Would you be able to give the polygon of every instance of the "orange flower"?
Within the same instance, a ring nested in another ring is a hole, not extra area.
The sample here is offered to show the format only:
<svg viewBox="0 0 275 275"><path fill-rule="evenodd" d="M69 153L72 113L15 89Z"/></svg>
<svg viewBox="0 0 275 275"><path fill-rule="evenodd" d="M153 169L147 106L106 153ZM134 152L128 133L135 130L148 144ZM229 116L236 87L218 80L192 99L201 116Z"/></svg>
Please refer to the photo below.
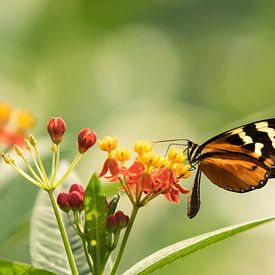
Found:
<svg viewBox="0 0 275 275"><path fill-rule="evenodd" d="M98 176L101 177L103 177L110 180L111 182L115 182L119 180L120 170L119 164L118 163L116 159L112 158L107 158L105 162L101 171ZM106 175L109 171L110 175L111 176L106 176Z"/></svg>
<svg viewBox="0 0 275 275"><path fill-rule="evenodd" d="M22 111L12 110L11 106L5 103L0 103L0 143L1 143L8 148L16 144L20 146L24 146L24 141L25 135L28 129L34 126L35 121L34 117L30 113L26 111ZM13 116L16 119L12 119Z"/></svg>
<svg viewBox="0 0 275 275"><path fill-rule="evenodd" d="M143 206L151 200L161 194L163 194L168 201L175 203L179 203L179 194L187 194L189 191L181 186L179 180L186 178L190 175L190 166L183 163L185 162L186 157L181 149L171 149L168 153L168 157L164 158L152 151L152 147L149 143L142 141L137 141L134 147L137 156L132 165L127 168L125 165L125 160L129 160L130 156L130 153L128 149L117 149L115 155L113 152L117 145L117 138L107 137L100 141L100 149L108 152L108 156L99 175L99 178L103 176L112 182L120 180L122 185L121 189L128 195L133 204ZM105 176L109 172L110 176Z"/></svg>

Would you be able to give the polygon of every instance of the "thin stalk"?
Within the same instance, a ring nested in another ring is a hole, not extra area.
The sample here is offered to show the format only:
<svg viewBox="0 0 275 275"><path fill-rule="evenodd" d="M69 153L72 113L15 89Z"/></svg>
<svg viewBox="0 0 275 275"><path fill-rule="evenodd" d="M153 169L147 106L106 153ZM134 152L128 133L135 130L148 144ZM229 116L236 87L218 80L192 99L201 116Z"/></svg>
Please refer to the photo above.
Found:
<svg viewBox="0 0 275 275"><path fill-rule="evenodd" d="M81 153L78 153L74 160L73 161L68 169L65 173L59 180L58 182L54 184L54 188L58 187L66 178L70 173L72 170L76 165L80 159L82 155Z"/></svg>
<svg viewBox="0 0 275 275"><path fill-rule="evenodd" d="M121 245L117 256L113 267L111 271L110 275L114 275L116 272L120 262L123 255L124 250L126 246L127 241L132 228L134 222L140 206L134 205L132 211L128 225L124 234L123 239L121 243Z"/></svg>
<svg viewBox="0 0 275 275"><path fill-rule="evenodd" d="M35 151L38 162L38 164L41 170L46 184L50 187L49 184L47 175L43 164L39 153L36 146L33 146L33 147Z"/></svg>
<svg viewBox="0 0 275 275"><path fill-rule="evenodd" d="M77 233L78 229L77 228L76 226L76 224L75 226L70 217L70 216L69 212L67 212L67 216L69 221L71 225Z"/></svg>
<svg viewBox="0 0 275 275"><path fill-rule="evenodd" d="M124 182L121 178L120 176L119 181L120 183L123 188L125 188L125 191L126 193L133 205L135 204L134 196L133 196L131 191L127 183L124 184Z"/></svg>
<svg viewBox="0 0 275 275"><path fill-rule="evenodd" d="M33 169L27 159L22 155L21 157L26 165L30 172L33 176L38 182L43 184L43 181L42 180Z"/></svg>
<svg viewBox="0 0 275 275"><path fill-rule="evenodd" d="M59 157L60 147L61 146L57 145L56 151L55 151L53 156L52 171L51 186L53 185L55 180L57 171L59 164Z"/></svg>
<svg viewBox="0 0 275 275"><path fill-rule="evenodd" d="M59 211L56 200L53 190L48 190L48 192L51 202L55 215L58 225L60 231L64 246L67 256L71 270L72 274L74 275L78 275L78 272L73 255L71 248L66 231L60 214Z"/></svg>
<svg viewBox="0 0 275 275"><path fill-rule="evenodd" d="M12 167L18 171L20 175L21 175L26 179L37 186L43 189L45 189L45 186L35 180L31 177L18 166L15 164L11 164Z"/></svg>
<svg viewBox="0 0 275 275"><path fill-rule="evenodd" d="M39 166L33 153L31 149L30 148L29 152L32 158L36 168L41 178L43 178L44 177L42 172Z"/></svg>
<svg viewBox="0 0 275 275"><path fill-rule="evenodd" d="M92 261L90 256L88 250L87 244L84 238L82 238L82 241L85 254L86 259L90 269L92 273L93 274L94 274L94 270Z"/></svg>

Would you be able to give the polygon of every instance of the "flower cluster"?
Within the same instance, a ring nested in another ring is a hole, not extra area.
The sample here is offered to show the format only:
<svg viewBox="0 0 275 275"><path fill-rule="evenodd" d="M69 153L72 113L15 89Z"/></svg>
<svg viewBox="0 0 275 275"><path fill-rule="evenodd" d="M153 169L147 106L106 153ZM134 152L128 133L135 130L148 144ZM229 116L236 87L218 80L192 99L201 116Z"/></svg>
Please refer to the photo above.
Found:
<svg viewBox="0 0 275 275"><path fill-rule="evenodd" d="M74 183L70 188L68 193L66 192L60 192L57 198L57 202L61 210L67 212L71 210L75 211L79 211L81 212L84 208L84 195L85 191L84 187L80 184L78 183Z"/></svg>
<svg viewBox="0 0 275 275"><path fill-rule="evenodd" d="M52 141L51 151L52 149L52 170L49 178L47 174L37 147L37 142L34 136L32 135L24 139L24 145L32 160L35 167L32 166L25 155L25 151L18 145L13 146L16 153L24 162L29 172L26 172L18 165L13 157L6 153L2 153L2 156L5 162L14 168L24 177L29 181L43 189L48 191L53 190L63 182L78 162L83 154L95 144L97 138L95 132L87 128L81 130L78 135L78 144L77 142L78 151L75 158L72 162L70 166L60 179L56 181L56 176L59 163L59 156L60 144L66 130L66 125L64 120L60 117L53 117L48 121L47 129ZM73 207L78 203L80 199L77 194L72 192L71 200ZM27 124L25 119L25 121L25 127ZM83 199L83 193L82 195L82 201ZM62 201L64 199L63 195ZM22 124L23 126L23 119Z"/></svg>
<svg viewBox="0 0 275 275"><path fill-rule="evenodd" d="M173 148L169 150L165 158L153 151L153 144L143 141L138 141L135 143L134 150L137 155L133 163L128 168L124 163L130 159L130 150L126 148L117 149L117 138L108 136L99 141L99 145L100 149L107 152L108 156L98 177L104 177L112 182L120 181L122 186L121 189L126 192L132 203L135 205L143 206L151 200L162 193L169 202L179 203L179 194L187 194L189 191L180 185L180 179L184 179L190 176L190 165L185 163L186 157L181 148Z"/></svg>
<svg viewBox="0 0 275 275"><path fill-rule="evenodd" d="M0 143L6 147L10 147L16 144L22 146L24 143L24 139L27 131L34 126L35 120L32 114L27 111L21 110L13 110L11 106L5 103L0 103Z"/></svg>

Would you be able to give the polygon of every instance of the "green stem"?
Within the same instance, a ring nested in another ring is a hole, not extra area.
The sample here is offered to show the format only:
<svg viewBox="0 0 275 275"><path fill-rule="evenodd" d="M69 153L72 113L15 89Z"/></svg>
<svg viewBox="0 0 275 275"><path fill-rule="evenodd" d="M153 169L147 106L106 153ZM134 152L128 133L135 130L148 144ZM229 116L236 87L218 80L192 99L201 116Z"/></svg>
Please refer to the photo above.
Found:
<svg viewBox="0 0 275 275"><path fill-rule="evenodd" d="M57 145L56 150L54 153L53 157L52 172L51 185L52 187L55 181L57 171L59 164L59 157L60 147L61 146Z"/></svg>
<svg viewBox="0 0 275 275"><path fill-rule="evenodd" d="M13 163L14 164L10 164L13 168L17 170L19 173L20 174L29 181L39 187L43 189L45 189L45 186L35 180L31 177L18 166L17 164Z"/></svg>
<svg viewBox="0 0 275 275"><path fill-rule="evenodd" d="M33 146L33 147L35 151L36 156L38 161L38 164L42 172L44 178L45 184L49 187L50 187L49 184L48 179L44 166L42 162L42 160L36 146Z"/></svg>
<svg viewBox="0 0 275 275"><path fill-rule="evenodd" d="M134 204L132 211L130 219L122 240L120 248L110 275L114 275L116 272L120 262L123 255L124 250L126 246L127 241L133 225L135 219L139 209L139 206L135 205Z"/></svg>
<svg viewBox="0 0 275 275"><path fill-rule="evenodd" d="M72 274L74 275L78 275L78 272L73 255L71 248L66 231L60 214L59 211L55 196L53 190L48 190L48 192L52 205L55 215L58 225L61 235L65 249L69 263L71 270Z"/></svg>
<svg viewBox="0 0 275 275"><path fill-rule="evenodd" d="M39 167L39 166L34 155L32 151L32 149L30 149L29 152L32 158L36 168L42 180L44 178L43 174L40 168Z"/></svg>
<svg viewBox="0 0 275 275"><path fill-rule="evenodd" d="M90 270L92 273L93 275L94 273L93 264L91 260L91 258L89 254L87 244L84 238L82 238L83 246L87 262L89 266Z"/></svg>
<svg viewBox="0 0 275 275"><path fill-rule="evenodd" d="M43 182L41 178L39 178L39 177L33 169L28 161L24 156L23 154L21 157L29 170L33 176L36 180L38 182L41 184L43 184Z"/></svg>
<svg viewBox="0 0 275 275"><path fill-rule="evenodd" d="M54 187L54 189L57 187L63 182L73 169L80 159L82 155L81 152L80 154L79 152L73 161L68 169L63 176L59 179L57 183L55 183L53 187Z"/></svg>

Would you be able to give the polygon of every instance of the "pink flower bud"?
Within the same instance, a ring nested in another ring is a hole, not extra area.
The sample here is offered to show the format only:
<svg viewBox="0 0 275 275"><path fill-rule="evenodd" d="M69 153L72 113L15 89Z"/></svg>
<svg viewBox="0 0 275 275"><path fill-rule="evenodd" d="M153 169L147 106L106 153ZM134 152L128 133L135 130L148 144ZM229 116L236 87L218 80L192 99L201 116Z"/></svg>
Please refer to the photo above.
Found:
<svg viewBox="0 0 275 275"><path fill-rule="evenodd" d="M115 215L109 215L107 218L107 230L113 232L114 232L119 228L119 224L117 219Z"/></svg>
<svg viewBox="0 0 275 275"><path fill-rule="evenodd" d="M70 194L63 192L59 193L59 194L57 198L57 204L59 205L60 209L66 212L67 212L71 209L70 208L68 204L68 195Z"/></svg>
<svg viewBox="0 0 275 275"><path fill-rule="evenodd" d="M125 215L122 211L117 211L115 214L115 216L117 220L120 227L121 228L125 228L127 225L129 221L129 216Z"/></svg>
<svg viewBox="0 0 275 275"><path fill-rule="evenodd" d="M84 200L83 195L76 191L72 191L74 192L70 192L68 196L68 203L70 207L74 210L77 210L82 211L84 208Z"/></svg>
<svg viewBox="0 0 275 275"><path fill-rule="evenodd" d="M92 132L89 128L84 128L79 132L78 139L78 148L80 153L84 153L95 144L97 139L96 134L93 130Z"/></svg>
<svg viewBox="0 0 275 275"><path fill-rule="evenodd" d="M82 187L84 186L78 183L75 183L71 185L69 192L70 193L74 191L78 192L83 196L85 191L84 187Z"/></svg>
<svg viewBox="0 0 275 275"><path fill-rule="evenodd" d="M48 131L53 143L54 143L58 145L62 140L64 133L66 129L66 125L64 121L61 117L53 117L49 120L48 124L48 128L47 126Z"/></svg>

